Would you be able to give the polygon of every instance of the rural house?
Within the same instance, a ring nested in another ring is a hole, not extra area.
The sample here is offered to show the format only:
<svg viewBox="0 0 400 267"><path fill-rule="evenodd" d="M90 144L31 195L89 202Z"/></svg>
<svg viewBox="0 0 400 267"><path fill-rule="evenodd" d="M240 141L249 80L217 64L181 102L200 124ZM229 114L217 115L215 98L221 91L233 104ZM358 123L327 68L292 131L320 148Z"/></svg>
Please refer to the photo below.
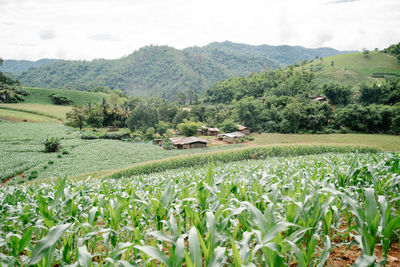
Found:
<svg viewBox="0 0 400 267"><path fill-rule="evenodd" d="M246 135L250 134L251 130L251 129L245 126L239 125L238 126L238 132L243 133L245 135Z"/></svg>
<svg viewBox="0 0 400 267"><path fill-rule="evenodd" d="M217 136L219 134L220 130L217 128L210 128L203 126L198 130L200 130L200 134L204 136Z"/></svg>
<svg viewBox="0 0 400 267"><path fill-rule="evenodd" d="M170 139L174 146L178 148L179 149L185 149L202 148L206 148L209 141L206 140L202 138L191 136L193 137L178 137L170 138Z"/></svg>
<svg viewBox="0 0 400 267"><path fill-rule="evenodd" d="M233 132L231 133L226 133L221 136L223 136L223 140L230 143L234 143L238 140L245 136L246 135L240 132Z"/></svg>
<svg viewBox="0 0 400 267"><path fill-rule="evenodd" d="M108 126L107 128L107 132L112 132L119 131L119 127L117 126Z"/></svg>

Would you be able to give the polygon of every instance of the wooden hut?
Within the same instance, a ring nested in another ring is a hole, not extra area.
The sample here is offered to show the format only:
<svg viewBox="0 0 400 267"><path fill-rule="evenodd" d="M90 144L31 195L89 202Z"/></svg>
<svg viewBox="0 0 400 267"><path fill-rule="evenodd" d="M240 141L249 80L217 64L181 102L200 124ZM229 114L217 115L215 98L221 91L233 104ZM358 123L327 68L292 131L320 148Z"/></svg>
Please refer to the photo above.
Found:
<svg viewBox="0 0 400 267"><path fill-rule="evenodd" d="M246 135L250 134L251 130L250 128L245 126L239 125L238 126L238 132L242 133Z"/></svg>
<svg viewBox="0 0 400 267"><path fill-rule="evenodd" d="M193 137L178 137L170 138L170 139L174 146L178 148L179 149L187 149L202 148L206 148L209 141L206 140L202 138L191 136Z"/></svg>
<svg viewBox="0 0 400 267"><path fill-rule="evenodd" d="M117 126L108 126L106 130L108 131L106 132L114 132L119 130L119 127Z"/></svg>
<svg viewBox="0 0 400 267"><path fill-rule="evenodd" d="M223 134L223 140L229 143L236 143L237 141L245 136L246 135L240 132L233 132L231 133L227 133Z"/></svg>

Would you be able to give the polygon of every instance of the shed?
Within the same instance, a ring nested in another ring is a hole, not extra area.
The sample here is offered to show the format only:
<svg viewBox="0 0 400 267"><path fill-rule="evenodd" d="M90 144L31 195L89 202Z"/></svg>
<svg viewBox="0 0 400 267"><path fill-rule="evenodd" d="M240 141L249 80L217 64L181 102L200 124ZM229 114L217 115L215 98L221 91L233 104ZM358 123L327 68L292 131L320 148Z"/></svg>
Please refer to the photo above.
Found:
<svg viewBox="0 0 400 267"><path fill-rule="evenodd" d="M245 126L239 125L238 126L238 132L242 133L246 135L250 134L251 130L250 128Z"/></svg>
<svg viewBox="0 0 400 267"><path fill-rule="evenodd" d="M106 132L114 132L119 130L119 127L117 126L108 126L106 130L108 131Z"/></svg>
<svg viewBox="0 0 400 267"><path fill-rule="evenodd" d="M246 135L240 132L231 132L233 133L229 133L223 134L223 140L230 143L233 143L245 136Z"/></svg>
<svg viewBox="0 0 400 267"><path fill-rule="evenodd" d="M319 96L314 98L313 97L312 101L319 102L327 102L327 98L322 96Z"/></svg>
<svg viewBox="0 0 400 267"><path fill-rule="evenodd" d="M217 128L207 128L207 135L210 136L217 136L219 134L220 130Z"/></svg>
<svg viewBox="0 0 400 267"><path fill-rule="evenodd" d="M206 140L202 138L191 136L193 137L178 137L170 138L170 139L174 146L178 148L179 149L185 149L202 148L206 148L209 141Z"/></svg>

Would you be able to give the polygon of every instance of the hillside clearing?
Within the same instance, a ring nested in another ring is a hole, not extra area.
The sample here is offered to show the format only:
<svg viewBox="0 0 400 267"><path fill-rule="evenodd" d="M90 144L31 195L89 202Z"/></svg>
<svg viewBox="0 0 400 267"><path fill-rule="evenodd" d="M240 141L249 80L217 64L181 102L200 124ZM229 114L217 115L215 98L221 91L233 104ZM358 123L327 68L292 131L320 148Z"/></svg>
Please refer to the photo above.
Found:
<svg viewBox="0 0 400 267"><path fill-rule="evenodd" d="M12 110L8 109L4 109L0 107L0 120L4 120L14 122L22 122L26 121L27 122L42 123L59 122L57 119L46 116L31 113L27 112ZM4 128L3 131L5 131Z"/></svg>
<svg viewBox="0 0 400 267"><path fill-rule="evenodd" d="M22 112L26 112L39 115L48 117L64 121L66 113L70 111L73 108L70 106L65 106L48 104L30 103L25 103L24 102L20 103L0 104L0 109L5 109L18 111Z"/></svg>

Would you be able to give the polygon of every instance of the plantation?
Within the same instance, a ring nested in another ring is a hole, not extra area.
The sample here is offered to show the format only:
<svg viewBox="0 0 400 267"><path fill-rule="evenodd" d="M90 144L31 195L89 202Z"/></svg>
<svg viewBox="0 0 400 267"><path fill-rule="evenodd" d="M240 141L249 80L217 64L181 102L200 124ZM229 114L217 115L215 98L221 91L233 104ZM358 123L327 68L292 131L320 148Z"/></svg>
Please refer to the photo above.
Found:
<svg viewBox="0 0 400 267"><path fill-rule="evenodd" d="M399 212L400 154L396 153L365 154L348 153L255 160L185 169L114 179L103 179L80 181L68 181L64 179L56 179L47 184L32 184L18 187L10 186L0 189L0 237L0 254L2 266L66 266L295 266L344 266L355 262L359 266L387 263L388 255L394 255L399 238L400 216ZM345 257L338 257L348 246L352 247L353 255Z"/></svg>
<svg viewBox="0 0 400 267"><path fill-rule="evenodd" d="M239 146L219 147L204 149L179 151L177 150L164 150L154 145L147 143L139 143L125 142L118 140L106 140L102 139L90 140L83 140L79 131L73 129L60 124L50 123L43 123L39 124L29 123L22 123L0 122L0 179L2 182L12 177L16 177L16 182L39 178L62 177L103 170L122 168L135 163L160 159L180 155L235 148ZM60 139L62 149L57 153L45 153L43 143L44 139L49 137L56 137Z"/></svg>

